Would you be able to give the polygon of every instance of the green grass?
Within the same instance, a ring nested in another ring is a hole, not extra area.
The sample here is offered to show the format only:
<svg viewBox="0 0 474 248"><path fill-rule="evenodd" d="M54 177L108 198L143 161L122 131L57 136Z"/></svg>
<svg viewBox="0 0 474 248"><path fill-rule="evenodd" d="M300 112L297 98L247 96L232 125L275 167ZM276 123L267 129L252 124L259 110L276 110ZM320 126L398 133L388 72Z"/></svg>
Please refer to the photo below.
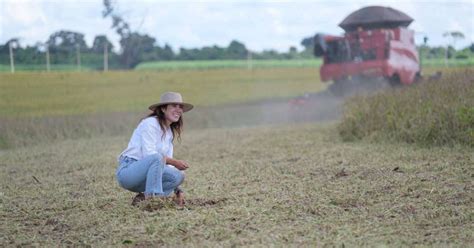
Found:
<svg viewBox="0 0 474 248"><path fill-rule="evenodd" d="M4 246L120 246L127 243L133 246L317 246L388 246L392 247L409 246L469 247L474 243L472 232L473 203L472 174L473 150L460 147L446 147L425 149L406 145L389 144L345 143L338 138L334 126L312 124L282 127L273 126L256 128L195 130L184 133L182 143L175 146L176 157L189 161L190 165L184 186L189 203L183 210L170 207L150 212L129 205L133 194L120 188L115 181L116 156L125 147L128 137L124 135L110 138L92 138L64 141L54 145L29 147L2 152L0 164L0 213L2 217L0 243Z"/></svg>
<svg viewBox="0 0 474 248"><path fill-rule="evenodd" d="M425 145L449 145L458 143L474 147L474 69L457 69L447 73L440 80L434 81L426 80L422 83L411 87L405 87L371 96L360 96L346 102L343 120L339 126L339 132L345 140L350 140L366 138L380 140L388 139Z"/></svg>
<svg viewBox="0 0 474 248"><path fill-rule="evenodd" d="M162 71L158 72L142 71L81 72L33 73L0 74L0 116L9 118L66 115L136 111L143 111L150 105L158 100L161 93L165 91L177 91L182 93L185 100L199 106L205 106L252 101L276 97L287 97L300 95L306 92L317 92L326 87L320 82L317 70L313 68L267 68L254 70L240 69L230 69L199 71L194 70L186 71Z"/></svg>
<svg viewBox="0 0 474 248"><path fill-rule="evenodd" d="M169 61L147 62L140 63L136 68L136 70L170 70L193 69L205 69L228 68L247 68L251 67L256 68L275 68L284 67L288 68L295 67L311 67L316 68L320 67L322 63L322 59L302 59L300 60L253 60L251 63L246 60L218 60L196 61ZM468 59L449 59L447 65L449 67L459 67L474 66L474 58L470 58ZM446 65L444 59L426 59L422 61L422 66L443 68Z"/></svg>
<svg viewBox="0 0 474 248"><path fill-rule="evenodd" d="M135 70L156 70L160 71L167 70L204 70L238 68L244 69L253 68L299 68L303 67L317 68L322 64L322 60L318 57L313 59L276 60L253 60L250 62L246 60L207 60L185 61L163 61L143 62L136 66ZM467 59L449 59L446 64L444 59L422 59L422 67L447 67L468 67L474 65L474 58L469 58ZM15 67L17 72L24 71L46 71L46 67L44 64L40 65L31 65L17 64ZM58 65L54 64L50 66L52 71L78 71L77 65L73 64L62 64ZM91 65L83 64L81 70L82 71L93 71L102 65ZM0 72L10 72L10 64L0 64Z"/></svg>
<svg viewBox="0 0 474 248"><path fill-rule="evenodd" d="M34 65L16 64L15 67L15 72L30 71L42 71L46 73L47 69L45 64L39 65ZM79 69L77 65L60 64L54 64L50 65L50 70L53 71L79 71ZM3 73L11 72L11 68L10 65L0 64L0 73L5 72ZM87 65L82 65L80 71L94 71L96 67Z"/></svg>
<svg viewBox="0 0 474 248"><path fill-rule="evenodd" d="M322 62L321 59L315 59L281 60L253 60L249 62L246 60L207 60L185 61L165 61L143 62L136 66L135 70L196 70L194 69L201 70L235 68L249 69L262 68L292 68L309 67L316 68L320 66ZM18 64L14 66L16 71L46 71L46 65L30 65ZM66 65L68 64L55 65L55 64L50 66L52 71L78 71L77 65ZM88 65L84 64L81 69L83 71L87 71L96 70L97 65ZM0 72L10 72L10 64L0 64Z"/></svg>
<svg viewBox="0 0 474 248"><path fill-rule="evenodd" d="M448 59L446 62L445 59L426 59L422 60L422 66L431 67L447 67L445 66L452 67L470 67L474 66L474 57L466 59Z"/></svg>
<svg viewBox="0 0 474 248"><path fill-rule="evenodd" d="M250 61L246 60L213 60L191 61L169 61L147 62L140 63L136 68L136 70L170 70L193 69L205 69L228 68L275 68L284 67L288 68L297 67L310 67L315 68L320 66L322 62L321 59L302 59L298 60L254 60Z"/></svg>

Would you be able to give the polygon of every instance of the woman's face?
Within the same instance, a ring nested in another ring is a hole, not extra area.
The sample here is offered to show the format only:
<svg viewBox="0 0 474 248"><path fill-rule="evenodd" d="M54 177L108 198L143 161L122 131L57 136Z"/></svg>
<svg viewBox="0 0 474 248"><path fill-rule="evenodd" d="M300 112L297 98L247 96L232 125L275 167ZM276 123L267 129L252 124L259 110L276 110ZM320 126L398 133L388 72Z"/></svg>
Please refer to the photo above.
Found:
<svg viewBox="0 0 474 248"><path fill-rule="evenodd" d="M169 125L170 124L176 122L179 120L183 113L183 105L179 104L168 104L166 107L162 108L163 114L164 112L165 119Z"/></svg>

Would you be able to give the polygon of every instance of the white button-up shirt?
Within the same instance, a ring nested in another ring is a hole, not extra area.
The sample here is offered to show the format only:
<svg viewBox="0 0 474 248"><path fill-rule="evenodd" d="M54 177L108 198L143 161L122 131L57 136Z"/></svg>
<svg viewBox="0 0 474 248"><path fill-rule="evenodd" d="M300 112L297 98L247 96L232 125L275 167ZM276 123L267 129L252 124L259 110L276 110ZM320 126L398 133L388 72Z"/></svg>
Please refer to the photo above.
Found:
<svg viewBox="0 0 474 248"><path fill-rule="evenodd" d="M156 117L147 117L141 121L137 127L134 131L126 149L118 156L125 156L139 160L149 155L154 154L161 154L171 158L173 157L173 145L172 143L173 135L169 127L166 131L166 135L164 136L161 128Z"/></svg>

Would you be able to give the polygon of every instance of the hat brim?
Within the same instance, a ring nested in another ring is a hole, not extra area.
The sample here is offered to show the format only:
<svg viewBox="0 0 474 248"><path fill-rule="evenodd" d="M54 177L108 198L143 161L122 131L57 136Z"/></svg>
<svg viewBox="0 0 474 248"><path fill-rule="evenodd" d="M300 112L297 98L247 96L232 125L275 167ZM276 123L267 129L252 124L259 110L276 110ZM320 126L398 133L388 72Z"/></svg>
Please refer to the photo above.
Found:
<svg viewBox="0 0 474 248"><path fill-rule="evenodd" d="M149 106L148 108L153 111L157 108L164 105L171 104L178 104L183 105L183 112L187 112L191 110L194 106L192 104L179 102L166 102L162 103L157 103Z"/></svg>

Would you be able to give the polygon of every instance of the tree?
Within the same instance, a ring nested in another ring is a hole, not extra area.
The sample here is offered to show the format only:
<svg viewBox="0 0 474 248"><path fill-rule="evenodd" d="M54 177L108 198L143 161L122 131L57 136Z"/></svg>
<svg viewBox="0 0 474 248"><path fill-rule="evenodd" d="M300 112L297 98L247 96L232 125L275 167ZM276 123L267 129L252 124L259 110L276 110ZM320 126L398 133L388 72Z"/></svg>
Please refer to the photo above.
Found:
<svg viewBox="0 0 474 248"><path fill-rule="evenodd" d="M50 36L46 44L48 48L51 55L51 63L55 64L58 63L72 63L77 62L77 58L76 51L84 52L88 50L88 48L85 42L83 34L77 32L61 30L50 35Z"/></svg>
<svg viewBox="0 0 474 248"><path fill-rule="evenodd" d="M192 49L180 48L180 51L178 57L179 60L197 60L199 57L200 50L195 48Z"/></svg>
<svg viewBox="0 0 474 248"><path fill-rule="evenodd" d="M126 68L132 68L142 61L147 60L154 57L148 53L153 52L153 44L155 43L155 39L147 35L142 35L136 32L132 32L128 23L118 14L114 10L111 0L105 0L103 1L105 9L103 12L103 17L105 18L109 16L112 18L112 27L121 36L120 43L122 49L122 53L120 57L120 63Z"/></svg>
<svg viewBox="0 0 474 248"><path fill-rule="evenodd" d="M113 48L113 44L109 41L105 35L99 35L95 37L93 43L91 50L92 52L97 53L102 53L104 52L104 48L107 44L107 49L110 54Z"/></svg>
<svg viewBox="0 0 474 248"><path fill-rule="evenodd" d="M446 53L446 48L444 47L439 46L437 47L429 47L428 50L429 50L427 54L426 53L427 58L444 58L444 57Z"/></svg>
<svg viewBox="0 0 474 248"><path fill-rule="evenodd" d="M200 51L200 59L211 60L224 59L225 57L225 49L214 45L215 46L211 46L203 47Z"/></svg>
<svg viewBox="0 0 474 248"><path fill-rule="evenodd" d="M259 59L281 59L282 56L277 52L279 51L274 50L270 49L272 50L266 50L262 51L259 55L255 56Z"/></svg>
<svg viewBox="0 0 474 248"><path fill-rule="evenodd" d="M459 31L448 31L450 32L445 32L443 35L443 37L451 37L453 42L452 43L453 47L455 47L456 41L462 39L466 38L465 37L463 33Z"/></svg>
<svg viewBox="0 0 474 248"><path fill-rule="evenodd" d="M227 56L229 56L229 59L245 59L247 56L248 51L244 44L239 42L235 40L232 40L227 49Z"/></svg>
<svg viewBox="0 0 474 248"><path fill-rule="evenodd" d="M122 49L122 54L120 58L121 64L128 68L133 68L141 62L146 60L150 60L148 54L153 52L154 45L155 39L147 35L142 35L138 33L131 33L131 34L121 38L120 42Z"/></svg>
<svg viewBox="0 0 474 248"><path fill-rule="evenodd" d="M312 35L311 37L307 37L303 39L300 43L305 49L306 50L312 50L314 46L314 38Z"/></svg>
<svg viewBox="0 0 474 248"><path fill-rule="evenodd" d="M445 32L443 35L443 37L451 37L452 39L452 46L454 51L451 54L449 51L449 46L448 49L446 50L445 59L445 65L447 65L447 59L453 57L454 53L455 55L455 50L454 50L455 44L458 39L464 39L464 35L462 32L456 31L448 31L450 32Z"/></svg>
<svg viewBox="0 0 474 248"><path fill-rule="evenodd" d="M78 48L83 51L87 50L87 46L83 34L71 31L60 30L50 35L49 40L45 43L47 43L51 51L55 51L66 52L74 51Z"/></svg>
<svg viewBox="0 0 474 248"><path fill-rule="evenodd" d="M113 22L112 27L112 28L117 30L116 31L121 37L128 36L129 36L131 32L129 26L129 24L119 15L114 12L113 3L109 0L105 0L103 1L105 9L102 13L104 18L111 16Z"/></svg>
<svg viewBox="0 0 474 248"><path fill-rule="evenodd" d="M296 47L292 46L291 45L288 51L287 58L292 59L297 58L298 56L298 51Z"/></svg>
<svg viewBox="0 0 474 248"><path fill-rule="evenodd" d="M158 54L158 58L164 60L170 60L174 59L175 55L170 45L166 44L165 44L164 48L161 49Z"/></svg>
<svg viewBox="0 0 474 248"><path fill-rule="evenodd" d="M452 46L448 46L447 51L446 49L447 58L449 58L450 59L455 57L456 53L456 51L454 47Z"/></svg>
<svg viewBox="0 0 474 248"><path fill-rule="evenodd" d="M0 45L0 52L1 54L5 54L8 55L9 53L9 51L10 43L15 44L16 47L20 47L19 44L19 39L17 38L13 38L9 40L3 45Z"/></svg>

